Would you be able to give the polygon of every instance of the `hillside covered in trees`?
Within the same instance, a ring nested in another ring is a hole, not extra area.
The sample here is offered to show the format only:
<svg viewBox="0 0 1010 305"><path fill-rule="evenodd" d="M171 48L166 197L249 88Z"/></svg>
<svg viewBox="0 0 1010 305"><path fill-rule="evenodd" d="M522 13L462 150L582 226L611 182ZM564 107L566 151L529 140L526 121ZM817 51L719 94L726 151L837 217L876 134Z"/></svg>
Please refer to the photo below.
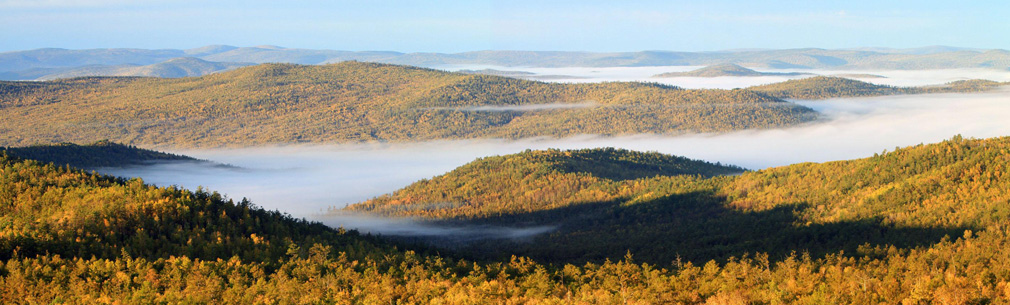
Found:
<svg viewBox="0 0 1010 305"><path fill-rule="evenodd" d="M640 260L661 265L679 259L698 261L739 257L747 253L766 253L778 259L796 252L808 252L818 256L842 251L855 256L869 255L874 247L909 249L937 242L946 235L958 237L966 230L983 230L1000 224L1010 216L1010 193L998 185L1010 185L1010 178L1003 174L1010 155L1010 138L971 140L956 138L943 143L911 147L866 159L815 164L800 164L729 176L707 178L694 175L641 176L601 183L590 175L521 176L509 179L514 183L499 183L495 177L523 173L519 170L474 170L484 164L506 169L525 168L514 164L534 164L535 156L552 152L533 152L479 160L440 177L418 182L402 190L353 206L348 209L406 216L423 216L459 222L559 226L557 231L537 237L533 242L508 244L498 241L474 244L460 252L475 255L505 251L551 262L594 261L619 258L629 249Z"/></svg>
<svg viewBox="0 0 1010 305"><path fill-rule="evenodd" d="M70 143L61 143L53 145L36 145L24 147L0 147L0 153L5 153L16 158L35 160L46 163L53 163L58 166L68 165L73 167L88 169L103 167L120 167L152 164L162 162L210 162L186 156L167 153L144 149L103 140L91 144L81 145Z"/></svg>
<svg viewBox="0 0 1010 305"><path fill-rule="evenodd" d="M617 194L607 194L600 190L614 190L628 187L627 182L660 176L686 175L707 177L742 173L744 169L737 167L720 165L657 153L645 153L618 149L601 149L528 151L516 154L481 158L443 175L417 182L393 194L376 198L347 208L353 211L362 211L390 216L419 216L433 218L479 218L508 214L524 214L584 203L616 198Z"/></svg>
<svg viewBox="0 0 1010 305"><path fill-rule="evenodd" d="M267 64L199 77L170 79L105 77L78 78L43 82L0 82L0 141L0 145L14 146L67 142L85 143L105 139L132 145L187 147L248 146L272 143L387 141L476 138L518 138L542 136L562 137L583 134L607 135L641 133L674 134L690 132L711 132L789 126L815 119L814 110L751 91L735 90L688 90L650 83L617 83L571 84L547 83L494 76L452 73L428 69L372 63L345 62L320 66Z"/></svg>
<svg viewBox="0 0 1010 305"><path fill-rule="evenodd" d="M750 69L734 64L722 64L718 65L708 66L698 69L685 72L670 72L654 75L653 77L663 78L676 77L712 77L735 76L741 77L760 76L792 76L809 75L808 73L788 72L789 73L769 72L761 72Z"/></svg>
<svg viewBox="0 0 1010 305"><path fill-rule="evenodd" d="M818 76L808 78L789 80L784 82L748 87L749 90L765 93L770 96L785 99L796 99L813 100L844 97L862 97L907 94L947 93L963 93L988 91L1008 84L1009 83L977 79L956 81L940 85L915 87L896 87L869 83L840 77L826 76Z"/></svg>
<svg viewBox="0 0 1010 305"><path fill-rule="evenodd" d="M409 251L373 237L291 218L278 212L265 211L246 201L233 202L215 193L148 186L141 181L114 178L3 156L0 162L0 303L388 303L506 303L849 304L999 304L1010 298L1010 254L1002 250L1010 245L1006 165L1010 158L1010 138L968 140L957 137L942 143L910 147L860 160L795 165L710 179L697 176L622 177L651 184L649 200L611 204L607 215L623 225L599 219L600 228L578 236L562 231L574 240L607 245L630 231L649 229L656 232L672 226L626 225L670 218L672 223L703 230L698 235L714 235L707 246L750 253L717 260L675 260L659 265L641 262L634 250L604 263L546 263L521 257L474 262L422 250ZM735 240L722 238L721 226L733 226L735 230L778 234L820 227L824 234L802 235L786 246L796 254L766 255L756 250L768 248L765 239ZM816 245L829 245L840 239L868 240L854 251L824 253L803 251ZM670 235L649 240L648 247L663 247L686 237ZM661 165L664 158L645 154L627 161ZM708 219L724 219L705 227L695 227ZM610 237L588 234L612 230ZM957 233L938 236L936 231Z"/></svg>

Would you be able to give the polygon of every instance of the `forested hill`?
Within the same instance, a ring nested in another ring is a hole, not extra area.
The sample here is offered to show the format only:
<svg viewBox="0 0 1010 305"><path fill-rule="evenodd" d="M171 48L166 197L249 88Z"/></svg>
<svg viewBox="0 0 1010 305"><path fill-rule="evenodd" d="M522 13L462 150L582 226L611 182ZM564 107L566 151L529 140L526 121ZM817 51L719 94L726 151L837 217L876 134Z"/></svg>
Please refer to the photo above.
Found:
<svg viewBox="0 0 1010 305"><path fill-rule="evenodd" d="M943 143L907 148L868 159L820 164L803 164L713 179L708 185L689 184L700 191L688 192L678 184L654 183L651 200L609 206L607 220L585 219L599 227L550 237L561 245L539 241L498 246L507 254L521 253L535 247L550 251L571 245L591 256L621 251L621 260L584 264L545 264L518 256L503 261L473 262L447 256L402 250L377 239L259 209L248 202L232 202L215 193L148 186L137 180L122 180L0 155L0 304L191 303L238 304L273 303L403 303L622 304L1000 304L1010 300L1010 264L1007 192L1010 139L966 140L957 138ZM670 253L692 250L711 253L765 248L799 252L778 257L753 254L708 263L673 260L660 265L644 264L636 250ZM817 245L835 245L870 241L852 251L803 253L800 249ZM671 244L684 243L707 246L670 248ZM679 181L698 181L683 175Z"/></svg>
<svg viewBox="0 0 1010 305"><path fill-rule="evenodd" d="M63 143L52 145L36 145L24 147L12 147L6 148L0 147L0 151L15 157L49 163L53 163L58 166L67 165L78 168L121 167L136 165L145 165L160 162L180 161L195 162L210 162L186 156L166 153L105 141L100 141L85 145L79 145L72 143Z"/></svg>
<svg viewBox="0 0 1010 305"><path fill-rule="evenodd" d="M320 66L265 64L200 77L169 79L147 78L95 77L39 82L0 82L0 131L0 145L11 146L66 142L85 143L105 139L127 144L154 147L189 147L248 146L272 143L386 141L475 138L512 138L590 134L609 135L639 133L675 134L689 132L709 132L788 126L812 120L817 114L810 109L747 90L689 90L647 83L556 84L484 75L472 75L385 64L344 62Z"/></svg>
<svg viewBox="0 0 1010 305"><path fill-rule="evenodd" d="M473 170L469 167L496 161L496 168L510 169L509 156L472 163L448 174L413 184L402 190L350 207L354 209L391 214L447 218L455 217L482 224L558 226L558 231L537 237L532 243L495 241L475 244L460 252L470 255L495 257L497 253L519 254L554 262L617 260L630 250L639 260L662 265L680 259L696 262L742 256L747 253L768 253L772 260L807 251L816 257L841 251L852 256L885 255L889 248L906 249L928 246L941 241L944 236L959 237L967 230L988 230L1002 226L1010 216L1010 177L1005 174L1010 160L1010 138L968 140L957 137L942 143L910 147L864 159L817 164L807 163L708 179L694 176L660 176L621 181L596 179L588 175L523 175L523 171ZM513 161L524 154L510 156Z"/></svg>
<svg viewBox="0 0 1010 305"><path fill-rule="evenodd" d="M665 78L672 77L710 77L733 76L789 76L810 75L807 73L792 72L788 73L764 72L760 72L734 64L719 64L721 65L708 66L695 70L684 72L670 72L654 75L653 77Z"/></svg>
<svg viewBox="0 0 1010 305"><path fill-rule="evenodd" d="M860 97L905 94L982 92L1004 86L1009 83L977 79L956 81L940 85L916 87L895 87L875 84L839 77L817 76L808 78L798 79L770 84L750 87L746 89L765 93L771 96L786 99L800 99L811 100L844 97Z"/></svg>
<svg viewBox="0 0 1010 305"><path fill-rule="evenodd" d="M634 182L629 182L660 176L688 175L709 177L744 172L742 168L715 164L657 153L646 153L610 148L602 149L526 151L522 153L482 158L462 166L446 174L420 181L392 194L379 197L347 208L351 210L391 216L418 216L438 218L471 218L507 214L531 213L589 202L604 194L604 190L613 190ZM605 198L613 198L617 194L607 194Z"/></svg>

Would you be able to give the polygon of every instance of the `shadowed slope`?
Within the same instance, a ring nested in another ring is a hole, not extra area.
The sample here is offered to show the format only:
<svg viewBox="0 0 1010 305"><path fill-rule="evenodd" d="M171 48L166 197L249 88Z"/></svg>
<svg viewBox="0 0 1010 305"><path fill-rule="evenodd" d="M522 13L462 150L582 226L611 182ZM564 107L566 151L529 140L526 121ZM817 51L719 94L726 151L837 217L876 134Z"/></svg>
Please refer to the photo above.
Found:
<svg viewBox="0 0 1010 305"><path fill-rule="evenodd" d="M911 147L869 158L819 164L807 163L712 178L692 176L658 176L603 184L587 175L562 180L554 176L520 176L491 184L489 178L511 167L498 165L499 171L485 170L482 174L449 179L452 173L416 183L400 191L351 207L384 213L438 217L464 216L456 222L520 226L558 225L558 231L537 237L530 244L494 241L454 247L466 254L484 258L504 250L553 261L618 259L628 250L650 263L666 264L680 257L694 261L740 256L746 253L767 253L779 259L795 251L820 255L841 251L854 256L871 255L875 247L915 248L939 242L943 236L960 236L964 231L990 228L1010 219L1010 194L1004 186L1010 184L1010 176L1004 174L1010 161L1010 138L967 140L957 137L941 143ZM475 208L507 206L516 203L537 208L492 210L479 213L463 213ZM398 207L431 207L420 212ZM459 172L477 172L465 170L473 164L459 168Z"/></svg>
<svg viewBox="0 0 1010 305"><path fill-rule="evenodd" d="M119 167L145 165L160 162L176 162L180 161L195 162L209 162L190 157L166 153L105 141L101 141L90 144L80 145L69 143L64 143L53 145L38 145L23 147L0 148L0 150L18 158L35 160L48 163L53 163L59 166L68 165L78 168Z"/></svg>

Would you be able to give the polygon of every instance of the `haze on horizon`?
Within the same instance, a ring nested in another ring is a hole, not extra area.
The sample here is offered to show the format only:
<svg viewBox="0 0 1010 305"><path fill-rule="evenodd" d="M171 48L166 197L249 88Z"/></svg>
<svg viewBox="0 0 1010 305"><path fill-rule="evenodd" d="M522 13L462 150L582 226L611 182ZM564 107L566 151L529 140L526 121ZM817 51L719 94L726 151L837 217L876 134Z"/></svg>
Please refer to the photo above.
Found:
<svg viewBox="0 0 1010 305"><path fill-rule="evenodd" d="M274 45L296 48L362 51L436 52L449 53L482 50L576 51L640 51L647 50L702 51L759 48L781 49L814 47L832 49L866 47L909 48L940 45L986 49L1010 49L1010 43L1001 37L1010 30L1004 19L1010 12L1010 6L995 0L966 3L931 1L847 1L843 2L801 1L655 1L622 2L604 1L446 1L429 2L403 1L364 2L354 1L302 1L295 4L270 1L204 1L42 0L0 0L0 26L10 30L0 33L0 52L53 47L72 49L109 48L192 48L221 44L241 46Z"/></svg>

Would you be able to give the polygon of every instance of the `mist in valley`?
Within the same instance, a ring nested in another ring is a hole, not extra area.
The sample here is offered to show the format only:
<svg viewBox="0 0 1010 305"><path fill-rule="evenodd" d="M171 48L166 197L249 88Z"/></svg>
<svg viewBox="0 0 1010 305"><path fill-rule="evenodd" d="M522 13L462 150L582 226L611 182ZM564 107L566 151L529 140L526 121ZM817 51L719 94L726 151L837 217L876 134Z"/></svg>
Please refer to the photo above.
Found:
<svg viewBox="0 0 1010 305"><path fill-rule="evenodd" d="M829 76L838 75L880 85L899 86L903 87L937 85L959 80L974 79L985 79L1004 82L1010 80L1010 71L993 69L953 69L931 70L832 70L810 69L769 69L744 66L750 69L760 72L787 73L796 72L810 74L804 75L695 77L669 77L661 78L652 76L668 72L686 72L706 67L704 66L657 66L635 67L575 67L553 68L531 67L507 67L483 65L458 65L439 67L449 71L490 69L505 71L520 71L534 73L533 77L538 76L552 76L538 80L549 82L578 83L587 83L611 81L632 81L661 83L691 89L724 89L743 88L780 82L819 75ZM854 75L874 75L883 77L854 77ZM562 76L572 76L567 78Z"/></svg>
<svg viewBox="0 0 1010 305"><path fill-rule="evenodd" d="M411 219L392 219L359 215L342 212L324 214L351 204L394 191L418 180L442 174L479 157L515 153L528 149L616 147L642 151L654 151L714 162L737 165L754 170L803 162L821 162L868 157L883 151L916 144L938 142L958 134L977 138L1010 135L1010 121L1005 116L1010 110L1010 91L969 94L943 94L837 99L818 101L794 101L823 113L821 120L791 128L674 136L638 135L607 137L588 135L559 139L538 138L514 141L498 140L451 140L389 144L300 145L236 149L176 150L171 152L232 165L238 168L223 167L196 163L177 163L115 169L101 169L102 173L143 178L146 182L162 186L176 185L191 189L201 186L235 199L248 198L255 204L269 210L277 210L333 226L386 235L457 236L464 238L519 238L551 231L553 226L532 227L448 226L431 224ZM869 71L899 83L935 83L942 75L923 74L917 79L891 77L905 72ZM637 67L621 69L640 71ZM565 74L552 69L551 74ZM1006 77L1006 73L994 73Z"/></svg>

